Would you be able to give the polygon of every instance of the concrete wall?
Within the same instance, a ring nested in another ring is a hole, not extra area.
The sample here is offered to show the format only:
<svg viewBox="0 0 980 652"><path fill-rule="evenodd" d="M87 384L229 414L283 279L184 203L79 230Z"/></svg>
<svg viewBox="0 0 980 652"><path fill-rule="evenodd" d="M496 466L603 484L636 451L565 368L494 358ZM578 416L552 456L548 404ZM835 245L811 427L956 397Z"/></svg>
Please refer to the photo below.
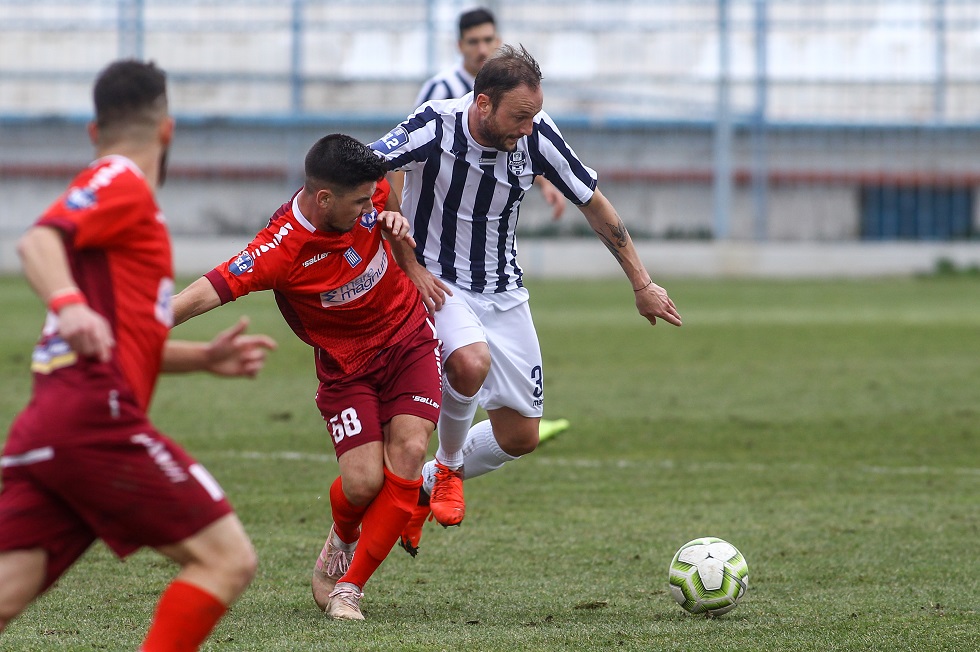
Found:
<svg viewBox="0 0 980 652"><path fill-rule="evenodd" d="M730 208L730 236L736 240L754 240L761 220L764 239L787 242L847 242L859 237L861 184L947 183L967 187L980 186L980 130L855 130L842 128L784 131L767 136L766 212L760 217L752 183L753 157L751 133L738 131L734 144L735 187ZM180 124L170 158L171 174L159 197L174 235L201 236L254 233L302 182L301 164L309 145L326 133L345 131L366 142L382 136L394 123L344 122L311 121L301 123L211 121ZM675 238L710 238L714 225L712 182L712 134L710 126L658 126L630 129L596 128L576 123L562 128L565 137L584 161L599 172L601 190L612 200L636 237ZM51 120L0 125L0 236L9 237L23 230L62 190L69 179L91 159L91 148L81 122ZM582 216L569 204L566 218L556 223L537 192L532 190L521 210L521 229L528 234L574 235L589 232ZM980 233L980 202L975 202L974 229Z"/></svg>

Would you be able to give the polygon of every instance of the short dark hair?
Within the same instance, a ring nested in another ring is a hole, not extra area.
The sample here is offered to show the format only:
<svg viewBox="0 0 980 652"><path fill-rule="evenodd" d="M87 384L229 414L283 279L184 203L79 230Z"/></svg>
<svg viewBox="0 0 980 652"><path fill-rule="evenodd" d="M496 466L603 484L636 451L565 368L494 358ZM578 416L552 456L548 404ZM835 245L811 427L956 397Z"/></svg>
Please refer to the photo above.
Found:
<svg viewBox="0 0 980 652"><path fill-rule="evenodd" d="M539 65L521 44L518 49L510 45L504 45L488 59L476 76L473 89L474 95L484 94L488 96L493 106L497 106L504 94L522 85L526 85L533 90L539 88L543 76Z"/></svg>
<svg viewBox="0 0 980 652"><path fill-rule="evenodd" d="M128 59L114 62L105 68L99 75L94 86L93 95L95 110L95 121L100 130L106 130L138 123L153 124L160 116L160 110L166 110L166 74L153 63Z"/></svg>
<svg viewBox="0 0 980 652"><path fill-rule="evenodd" d="M306 184L308 188L328 186L341 193L348 191L364 183L381 180L386 171L386 163L368 147L353 137L343 134L330 134L320 139L311 147L305 159Z"/></svg>
<svg viewBox="0 0 980 652"><path fill-rule="evenodd" d="M474 27L488 23L492 24L496 28L496 24L494 16L490 10L482 7L480 7L462 13L459 18L458 28L459 32L459 38L462 39L464 32Z"/></svg>

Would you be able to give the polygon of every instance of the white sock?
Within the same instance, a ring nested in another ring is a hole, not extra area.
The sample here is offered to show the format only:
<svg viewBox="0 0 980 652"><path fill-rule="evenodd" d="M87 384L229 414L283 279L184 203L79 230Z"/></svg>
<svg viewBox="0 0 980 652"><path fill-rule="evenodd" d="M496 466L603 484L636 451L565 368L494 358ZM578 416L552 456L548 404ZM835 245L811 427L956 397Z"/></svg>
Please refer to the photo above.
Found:
<svg viewBox="0 0 980 652"><path fill-rule="evenodd" d="M439 446L435 456L438 461L450 469L457 469L464 463L463 446L477 411L478 405L475 396L468 397L461 394L449 384L448 379L444 378L442 402L438 426L438 436Z"/></svg>
<svg viewBox="0 0 980 652"><path fill-rule="evenodd" d="M510 455L502 450L496 440L489 420L485 420L476 424L470 429L462 450L464 457L464 476L466 480L488 473L501 467L507 462L515 460L520 457Z"/></svg>
<svg viewBox="0 0 980 652"><path fill-rule="evenodd" d="M490 472L499 468L508 462L520 458L508 454L502 450L496 440L489 420L484 420L474 425L470 429L463 446L462 452L464 460L464 479L470 479ZM423 488L427 494L431 494L435 481L435 460L431 460L424 465L422 470Z"/></svg>

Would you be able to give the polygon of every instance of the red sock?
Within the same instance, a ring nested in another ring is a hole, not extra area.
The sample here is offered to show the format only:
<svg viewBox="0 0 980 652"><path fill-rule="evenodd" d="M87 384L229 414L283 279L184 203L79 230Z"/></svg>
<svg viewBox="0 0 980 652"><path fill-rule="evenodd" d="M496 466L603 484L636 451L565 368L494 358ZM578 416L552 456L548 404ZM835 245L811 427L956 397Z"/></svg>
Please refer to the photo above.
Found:
<svg viewBox="0 0 980 652"><path fill-rule="evenodd" d="M226 606L214 596L200 588L176 579L162 594L154 618L140 652L196 652L227 610Z"/></svg>
<svg viewBox="0 0 980 652"><path fill-rule="evenodd" d="M380 493L371 503L363 518L360 542L348 571L339 581L352 583L363 589L364 585L386 557L398 539L411 516L417 503L422 479L404 480L384 468L385 480Z"/></svg>
<svg viewBox="0 0 980 652"><path fill-rule="evenodd" d="M352 543L359 538L359 527L370 504L362 506L358 506L351 504L343 493L341 477L338 476L332 484L330 490L330 496L332 515L336 532L340 539L346 543Z"/></svg>

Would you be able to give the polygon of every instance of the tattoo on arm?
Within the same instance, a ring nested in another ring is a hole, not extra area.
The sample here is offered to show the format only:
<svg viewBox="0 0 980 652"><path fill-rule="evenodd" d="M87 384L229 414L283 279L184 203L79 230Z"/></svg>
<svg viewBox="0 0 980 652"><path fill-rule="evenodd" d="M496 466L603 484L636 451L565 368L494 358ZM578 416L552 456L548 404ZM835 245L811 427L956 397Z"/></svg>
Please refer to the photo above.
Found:
<svg viewBox="0 0 980 652"><path fill-rule="evenodd" d="M601 231L596 230L596 233L617 261L621 263L623 259L619 251L627 245L629 238L628 232L624 223L620 218L616 224L606 223L608 234Z"/></svg>

